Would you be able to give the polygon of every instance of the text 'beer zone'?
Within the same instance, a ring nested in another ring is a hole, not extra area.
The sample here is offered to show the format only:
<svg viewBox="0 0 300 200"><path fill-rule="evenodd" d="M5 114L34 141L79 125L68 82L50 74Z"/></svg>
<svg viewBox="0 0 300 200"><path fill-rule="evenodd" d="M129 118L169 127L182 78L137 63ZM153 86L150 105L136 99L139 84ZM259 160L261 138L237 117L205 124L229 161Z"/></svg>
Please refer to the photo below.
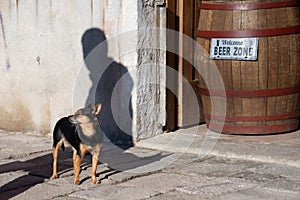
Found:
<svg viewBox="0 0 300 200"><path fill-rule="evenodd" d="M258 39L256 38L212 38L211 41L210 54L210 58L213 59L222 59L241 60L257 60L258 43Z"/></svg>

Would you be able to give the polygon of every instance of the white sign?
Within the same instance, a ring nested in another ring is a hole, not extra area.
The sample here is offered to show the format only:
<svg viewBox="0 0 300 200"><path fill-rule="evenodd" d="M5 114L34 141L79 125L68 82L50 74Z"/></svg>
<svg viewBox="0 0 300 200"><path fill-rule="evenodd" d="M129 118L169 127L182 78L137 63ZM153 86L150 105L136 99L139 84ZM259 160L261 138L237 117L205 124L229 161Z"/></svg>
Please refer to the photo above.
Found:
<svg viewBox="0 0 300 200"><path fill-rule="evenodd" d="M212 38L211 41L210 54L210 58L213 59L222 59L241 60L257 60L258 43L258 39L256 38Z"/></svg>

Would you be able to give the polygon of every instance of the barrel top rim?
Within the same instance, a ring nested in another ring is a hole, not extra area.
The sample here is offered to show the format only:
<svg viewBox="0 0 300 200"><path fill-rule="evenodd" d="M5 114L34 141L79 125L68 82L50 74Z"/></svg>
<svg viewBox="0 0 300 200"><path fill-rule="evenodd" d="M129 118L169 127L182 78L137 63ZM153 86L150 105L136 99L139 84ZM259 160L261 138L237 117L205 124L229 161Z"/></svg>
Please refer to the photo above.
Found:
<svg viewBox="0 0 300 200"><path fill-rule="evenodd" d="M277 8L288 7L292 7L299 6L300 2L299 0L290 0L290 1L270 2L252 2L254 3L245 2L241 1L241 2L230 3L224 2L212 2L214 3L208 2L204 2L202 1L199 5L200 9L211 10L249 10L268 9Z"/></svg>

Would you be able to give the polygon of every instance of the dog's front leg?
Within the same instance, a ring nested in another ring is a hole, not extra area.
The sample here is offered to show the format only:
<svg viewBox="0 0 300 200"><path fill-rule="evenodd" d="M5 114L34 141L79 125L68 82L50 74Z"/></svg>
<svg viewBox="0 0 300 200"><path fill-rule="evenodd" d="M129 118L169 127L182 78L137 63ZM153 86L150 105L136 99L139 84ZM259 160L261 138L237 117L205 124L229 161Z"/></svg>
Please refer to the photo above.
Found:
<svg viewBox="0 0 300 200"><path fill-rule="evenodd" d="M92 156L92 182L95 184L99 184L99 181L96 176L97 167L99 158L99 156L101 152L103 145L104 144L98 144L95 148L93 153Z"/></svg>
<svg viewBox="0 0 300 200"><path fill-rule="evenodd" d="M74 150L73 153L73 158L74 174L74 184L79 185L80 183L79 178L80 170L81 160L81 156L78 155L76 150Z"/></svg>
<svg viewBox="0 0 300 200"><path fill-rule="evenodd" d="M92 182L95 184L99 184L99 181L96 176L97 167L98 163L98 159L99 153L94 153L92 157Z"/></svg>

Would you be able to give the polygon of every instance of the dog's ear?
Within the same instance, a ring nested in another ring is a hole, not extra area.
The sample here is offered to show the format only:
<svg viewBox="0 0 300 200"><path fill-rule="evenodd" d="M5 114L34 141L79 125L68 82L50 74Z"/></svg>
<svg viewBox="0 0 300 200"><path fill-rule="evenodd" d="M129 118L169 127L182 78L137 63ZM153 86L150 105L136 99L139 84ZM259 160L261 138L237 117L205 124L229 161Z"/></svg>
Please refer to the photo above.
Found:
<svg viewBox="0 0 300 200"><path fill-rule="evenodd" d="M102 104L101 103L97 103L99 104L95 105L94 109L95 115L98 115L100 113L102 106Z"/></svg>

